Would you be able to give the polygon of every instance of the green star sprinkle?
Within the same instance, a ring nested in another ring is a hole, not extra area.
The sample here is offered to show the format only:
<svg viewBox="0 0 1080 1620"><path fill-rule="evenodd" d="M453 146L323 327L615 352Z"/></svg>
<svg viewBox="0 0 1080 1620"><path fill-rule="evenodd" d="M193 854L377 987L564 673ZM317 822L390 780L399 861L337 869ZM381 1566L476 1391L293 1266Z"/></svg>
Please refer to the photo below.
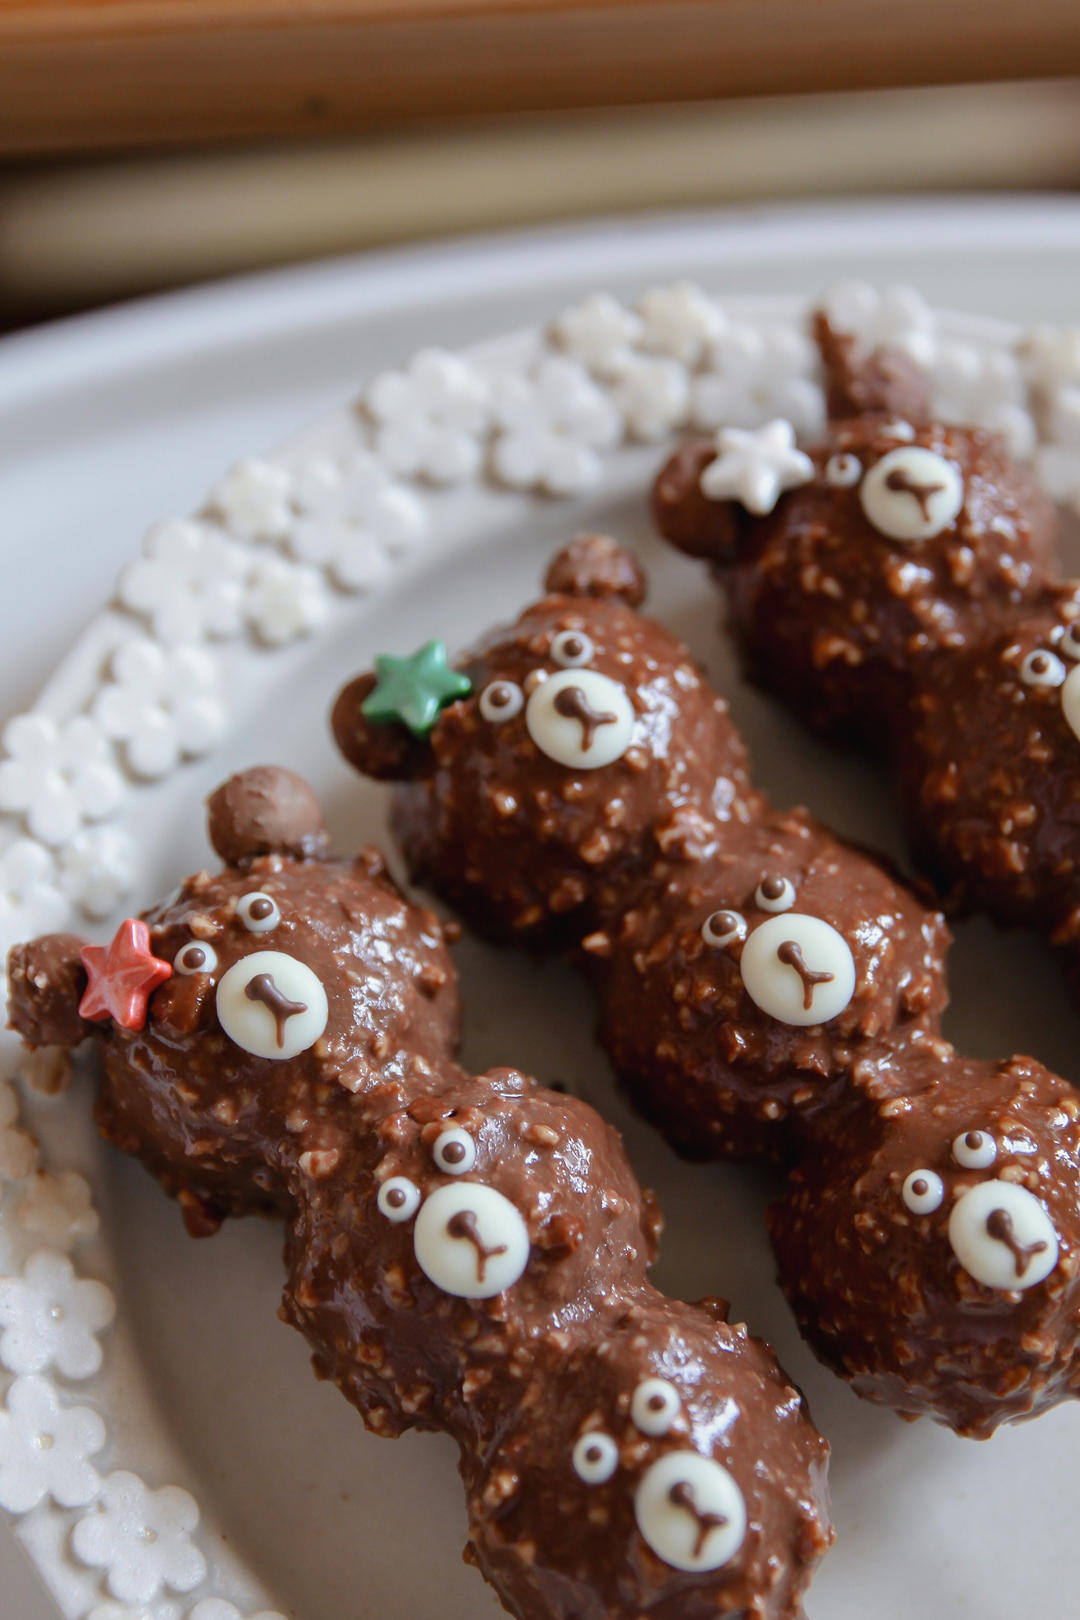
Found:
<svg viewBox="0 0 1080 1620"><path fill-rule="evenodd" d="M375 660L376 684L362 705L362 713L375 724L402 723L417 737L422 737L431 731L442 708L456 699L470 694L472 684L468 677L447 667L446 647L441 641L431 640L410 656L378 655Z"/></svg>

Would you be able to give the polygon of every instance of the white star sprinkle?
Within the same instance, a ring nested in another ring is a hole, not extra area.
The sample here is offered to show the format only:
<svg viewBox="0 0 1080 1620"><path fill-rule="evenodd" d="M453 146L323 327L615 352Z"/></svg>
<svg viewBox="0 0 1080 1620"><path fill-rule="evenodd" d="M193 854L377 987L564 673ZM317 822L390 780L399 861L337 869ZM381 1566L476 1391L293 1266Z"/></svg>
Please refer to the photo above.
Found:
<svg viewBox="0 0 1080 1620"><path fill-rule="evenodd" d="M778 417L759 429L724 428L716 435L717 456L703 471L700 481L701 492L710 500L736 499L752 513L762 515L772 511L781 493L808 483L814 476L814 464L808 456L796 448L794 430L790 422Z"/></svg>

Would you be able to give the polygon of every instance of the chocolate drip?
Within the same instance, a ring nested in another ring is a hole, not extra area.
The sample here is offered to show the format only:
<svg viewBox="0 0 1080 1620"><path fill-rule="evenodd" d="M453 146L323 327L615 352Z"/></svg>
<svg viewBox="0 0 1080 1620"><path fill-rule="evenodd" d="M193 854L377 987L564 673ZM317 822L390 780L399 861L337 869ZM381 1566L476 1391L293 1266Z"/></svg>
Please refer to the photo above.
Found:
<svg viewBox="0 0 1080 1620"><path fill-rule="evenodd" d="M799 975L804 987L803 1007L808 1011L812 1009L814 988L819 984L832 982L835 976L832 972L811 970L806 963L801 948L797 942L789 940L783 942L778 946L776 956L781 963L792 967Z"/></svg>
<svg viewBox="0 0 1080 1620"><path fill-rule="evenodd" d="M261 1003L268 1009L275 1020L278 1046L283 1048L285 1025L289 1018L307 1011L307 1003L290 1000L278 989L271 973L261 973L254 976L245 988L246 999Z"/></svg>
<svg viewBox="0 0 1080 1620"><path fill-rule="evenodd" d="M930 520L929 501L933 494L940 492L946 487L940 483L921 483L913 480L906 468L898 467L889 472L885 479L885 487L891 491L911 494L919 504L924 520Z"/></svg>
<svg viewBox="0 0 1080 1620"><path fill-rule="evenodd" d="M697 1536L693 1551L694 1558L700 1556L709 1535L713 1529L722 1528L728 1524L727 1516L698 1508L691 1484L685 1481L678 1481L670 1487L669 1500L692 1515L697 1525Z"/></svg>
<svg viewBox="0 0 1080 1620"><path fill-rule="evenodd" d="M485 1245L480 1234L477 1218L472 1210L462 1210L453 1215L446 1224L446 1231L450 1237L467 1241L472 1245L476 1253L477 1279L479 1283L484 1283L487 1260L506 1252L506 1245L491 1247Z"/></svg>
<svg viewBox="0 0 1080 1620"><path fill-rule="evenodd" d="M553 706L558 715L579 720L582 728L582 751L588 751L600 726L616 722L617 716L607 711L593 711L582 688L575 686L566 686L555 695Z"/></svg>
<svg viewBox="0 0 1080 1620"><path fill-rule="evenodd" d="M990 1237L1006 1245L1013 1255L1017 1278L1022 1278L1035 1255L1045 1251L1048 1246L1046 1240L1037 1240L1031 1244L1024 1244L1017 1238L1010 1213L1005 1208L996 1208L986 1217L985 1228Z"/></svg>

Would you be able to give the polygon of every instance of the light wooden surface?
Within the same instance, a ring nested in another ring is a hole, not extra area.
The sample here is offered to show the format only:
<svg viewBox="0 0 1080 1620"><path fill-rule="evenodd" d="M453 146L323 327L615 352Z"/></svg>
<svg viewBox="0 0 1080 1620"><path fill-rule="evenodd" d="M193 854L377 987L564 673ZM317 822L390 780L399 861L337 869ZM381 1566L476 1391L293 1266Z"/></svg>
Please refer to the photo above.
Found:
<svg viewBox="0 0 1080 1620"><path fill-rule="evenodd" d="M249 268L423 237L591 215L819 194L986 188L1072 188L1080 184L1080 83L1056 83L915 90L561 115L257 150L195 151L0 172L0 307L30 315Z"/></svg>
<svg viewBox="0 0 1080 1620"><path fill-rule="evenodd" d="M399 122L488 113L752 95L1058 75L1080 70L1079 0L534 0L0 0L0 151L23 152L183 141L337 133Z"/></svg>

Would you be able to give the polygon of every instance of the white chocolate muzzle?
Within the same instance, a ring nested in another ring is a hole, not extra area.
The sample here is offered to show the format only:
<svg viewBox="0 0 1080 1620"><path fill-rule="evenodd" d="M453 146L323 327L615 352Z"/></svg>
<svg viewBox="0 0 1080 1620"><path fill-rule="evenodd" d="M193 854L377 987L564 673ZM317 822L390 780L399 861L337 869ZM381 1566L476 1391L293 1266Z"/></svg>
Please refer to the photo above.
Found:
<svg viewBox="0 0 1080 1620"><path fill-rule="evenodd" d="M276 951L256 951L235 962L222 977L216 992L217 1016L226 1035L239 1047L260 1058L288 1060L309 1048L324 1031L329 1014L325 989L314 971L295 957Z"/></svg>
<svg viewBox="0 0 1080 1620"><path fill-rule="evenodd" d="M736 1555L745 1540L747 1516L743 1495L729 1471L716 1461L693 1451L669 1452L648 1467L635 1492L635 1516L640 1533L653 1552L669 1566L689 1572L713 1570L724 1566Z"/></svg>
<svg viewBox="0 0 1080 1620"><path fill-rule="evenodd" d="M622 756L630 744L635 726L635 713L625 688L609 677L589 668L564 668L533 688L525 709L526 728L535 744L547 757L569 768L590 770L609 765Z"/></svg>

